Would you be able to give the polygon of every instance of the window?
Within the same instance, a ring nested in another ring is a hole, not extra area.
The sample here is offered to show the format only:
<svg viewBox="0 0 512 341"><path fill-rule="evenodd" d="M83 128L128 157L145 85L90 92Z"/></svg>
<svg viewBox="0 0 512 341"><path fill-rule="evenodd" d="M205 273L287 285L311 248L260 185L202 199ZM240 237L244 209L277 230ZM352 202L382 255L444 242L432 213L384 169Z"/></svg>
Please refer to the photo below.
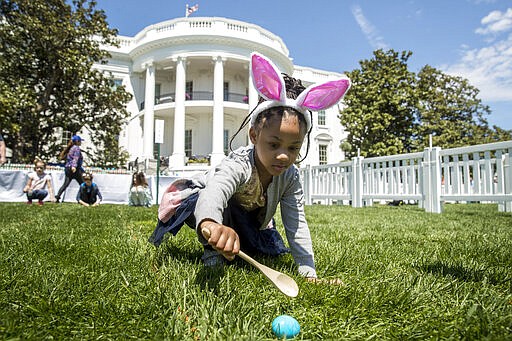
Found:
<svg viewBox="0 0 512 341"><path fill-rule="evenodd" d="M225 101L229 101L229 82L224 82L223 94L224 100Z"/></svg>
<svg viewBox="0 0 512 341"><path fill-rule="evenodd" d="M319 163L320 165L324 165L327 164L327 145L319 145Z"/></svg>
<svg viewBox="0 0 512 341"><path fill-rule="evenodd" d="M318 121L318 125L321 126L327 125L326 124L326 115L325 110L321 110L317 112Z"/></svg>
<svg viewBox="0 0 512 341"><path fill-rule="evenodd" d="M185 96L185 100L192 100L193 98L193 83L192 81L188 81L187 83L186 81Z"/></svg>
<svg viewBox="0 0 512 341"><path fill-rule="evenodd" d="M158 104L161 96L161 84L157 83L155 85L155 104Z"/></svg>
<svg viewBox="0 0 512 341"><path fill-rule="evenodd" d="M192 131L190 128L189 130L185 130L185 154L187 157L191 157L192 155Z"/></svg>
<svg viewBox="0 0 512 341"><path fill-rule="evenodd" d="M120 86L122 86L122 79L114 78L116 79L113 79L114 86L112 87L115 89Z"/></svg>
<svg viewBox="0 0 512 341"><path fill-rule="evenodd" d="M229 151L229 130L225 129L224 132L224 154L227 155L228 155Z"/></svg>
<svg viewBox="0 0 512 341"><path fill-rule="evenodd" d="M72 132L65 130L63 130L61 136L61 145L63 148L66 147L73 134L72 133Z"/></svg>

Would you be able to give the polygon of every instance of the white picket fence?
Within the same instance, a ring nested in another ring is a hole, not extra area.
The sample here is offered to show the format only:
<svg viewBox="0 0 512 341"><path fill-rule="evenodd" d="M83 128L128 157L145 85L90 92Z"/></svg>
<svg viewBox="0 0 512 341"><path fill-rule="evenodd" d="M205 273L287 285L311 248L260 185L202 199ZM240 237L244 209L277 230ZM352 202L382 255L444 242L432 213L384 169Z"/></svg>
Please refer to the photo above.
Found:
<svg viewBox="0 0 512 341"><path fill-rule="evenodd" d="M374 201L403 200L409 202L416 202L428 212L441 213L443 202L497 202L500 211L512 212L512 141L456 148L444 149L437 147L427 148L422 152L382 157L365 158L359 157L339 163L312 167L308 166L300 169L304 190L306 204L321 203L319 204L350 203L354 208L372 205Z"/></svg>

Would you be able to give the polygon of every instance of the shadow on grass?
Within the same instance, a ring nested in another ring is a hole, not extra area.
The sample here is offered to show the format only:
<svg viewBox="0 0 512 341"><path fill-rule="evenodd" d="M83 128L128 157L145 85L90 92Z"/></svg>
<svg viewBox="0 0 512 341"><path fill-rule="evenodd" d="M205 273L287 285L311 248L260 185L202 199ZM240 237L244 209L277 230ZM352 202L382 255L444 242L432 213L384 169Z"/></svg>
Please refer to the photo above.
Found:
<svg viewBox="0 0 512 341"><path fill-rule="evenodd" d="M225 274L225 266L219 265L221 266L206 267L208 266L202 266L198 273L196 277L195 284L199 286L203 290L212 290L216 294L218 293L219 285L222 278Z"/></svg>
<svg viewBox="0 0 512 341"><path fill-rule="evenodd" d="M202 253L202 247L197 247L196 242L183 239L179 240L171 240L172 236L168 236L156 250L152 261L154 269L160 269L164 264L168 264L171 260L185 263L189 266L195 266L199 262L200 268L195 279L195 284L199 286L202 290L211 290L214 294L218 294L218 289L223 278L226 274L226 270L228 266L237 269L245 269L251 271L258 272L259 271L238 256L232 262L227 262L223 265L210 267L204 265L201 259ZM275 269L286 272L291 271L295 266L293 260L289 254L274 257L258 254L253 256L261 263Z"/></svg>
<svg viewBox="0 0 512 341"><path fill-rule="evenodd" d="M437 261L432 263L423 265L418 267L418 269L424 272L437 275L441 275L447 277L451 277L459 279L468 282L480 282L485 281L493 285L501 284L504 281L498 278L497 274L488 272L484 270L478 270L470 269L459 264L449 264L441 261Z"/></svg>
<svg viewBox="0 0 512 341"><path fill-rule="evenodd" d="M159 247L155 256L154 261L156 268L160 268L164 263L168 263L170 259L171 259L186 263L191 266L196 263L200 262L200 269L197 274L195 281L195 284L199 286L203 290L213 290L214 293L217 293L221 279L225 274L225 266L220 266L208 267L203 265L201 259L202 253L198 248L191 249L182 246L187 246L185 245L180 245L180 248L172 242L165 240Z"/></svg>

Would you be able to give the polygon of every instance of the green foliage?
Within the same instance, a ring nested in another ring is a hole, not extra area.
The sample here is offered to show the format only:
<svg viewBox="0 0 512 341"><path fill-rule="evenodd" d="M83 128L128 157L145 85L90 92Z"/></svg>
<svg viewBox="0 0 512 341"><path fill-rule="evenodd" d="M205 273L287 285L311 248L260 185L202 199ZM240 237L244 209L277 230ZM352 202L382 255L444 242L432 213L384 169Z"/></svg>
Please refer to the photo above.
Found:
<svg viewBox="0 0 512 341"><path fill-rule="evenodd" d="M92 68L94 63L103 63L110 55L99 47L103 44L117 45L115 38L118 31L109 28L103 11L95 9L96 1L86 0L74 0L69 3L64 0L6 0L1 2L0 8L2 20L0 24L0 40L2 44L0 63L0 102L5 110L0 111L0 123L8 145L12 146L14 161L30 162L36 155L50 160L60 152L61 141L57 141L56 133L59 128L76 133L84 127L92 131L107 131L118 130L128 114L124 104L132 97L121 87L115 87L111 76ZM107 141L106 134L98 137L100 144L112 145L112 141Z"/></svg>
<svg viewBox="0 0 512 341"><path fill-rule="evenodd" d="M430 66L424 66L417 75L408 70L407 62L412 52L401 52L376 50L373 59L360 61L361 68L346 73L354 83L344 100L348 106L340 115L340 121L349 133L347 140L352 147L347 156L355 156L359 148L362 156L376 156L389 155L407 152L422 151L429 143L429 134L432 134L433 145L445 148L501 141L512 139L512 132L495 127L489 128L486 118L491 112L488 106L483 105L478 96L479 90L471 85L466 79L448 75Z"/></svg>
<svg viewBox="0 0 512 341"><path fill-rule="evenodd" d="M208 270L201 263L202 248L194 231L186 227L157 248L146 242L156 223L158 206L147 208L105 204L93 209L73 204L30 206L20 203L0 203L0 241L0 288L0 338L5 339L101 339L120 340L135 339L158 340L272 340L271 321L280 314L295 316L301 325L300 339L355 340L420 340L433 339L498 340L510 338L512 331L512 255L511 214L497 212L497 206L476 204L446 205L443 214L429 214L414 206L378 206L356 209L346 206L307 206L306 211L313 241L318 274L323 278L342 278L344 286L307 283L297 275L290 254L277 259L258 258L262 263L289 274L297 280L301 291L295 300L279 293L258 271L239 259L222 269ZM277 216L279 230L283 233L281 222Z"/></svg>
<svg viewBox="0 0 512 341"><path fill-rule="evenodd" d="M417 95L419 100L417 120L422 123L417 127L416 138L417 149L422 149L429 146L429 135L432 134L433 145L444 148L486 143L491 142L489 138L491 132L485 117L490 114L490 110L487 106L483 105L478 97L479 90L469 84L468 80L458 77L447 75L428 65L421 69L417 76Z"/></svg>
<svg viewBox="0 0 512 341"><path fill-rule="evenodd" d="M349 133L348 140L352 148L348 155L355 156L359 147L362 156L376 156L397 154L407 152L411 149L411 142L409 138L414 130L414 114L416 105L414 93L415 76L407 68L407 61L412 53L408 52L399 53L392 50L386 51L378 50L374 52L374 59L361 61L361 70L357 69L347 73L353 84L350 90L345 97L346 106L341 115L341 123Z"/></svg>

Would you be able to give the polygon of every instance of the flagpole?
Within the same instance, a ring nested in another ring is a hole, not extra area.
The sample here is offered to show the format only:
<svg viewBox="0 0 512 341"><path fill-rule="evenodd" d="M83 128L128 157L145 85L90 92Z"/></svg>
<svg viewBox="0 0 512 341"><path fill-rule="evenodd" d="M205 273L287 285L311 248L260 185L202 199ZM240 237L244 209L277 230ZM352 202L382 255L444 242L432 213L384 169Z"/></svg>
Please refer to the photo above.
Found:
<svg viewBox="0 0 512 341"><path fill-rule="evenodd" d="M187 4L186 3L185 17L188 17L188 9L189 5Z"/></svg>

